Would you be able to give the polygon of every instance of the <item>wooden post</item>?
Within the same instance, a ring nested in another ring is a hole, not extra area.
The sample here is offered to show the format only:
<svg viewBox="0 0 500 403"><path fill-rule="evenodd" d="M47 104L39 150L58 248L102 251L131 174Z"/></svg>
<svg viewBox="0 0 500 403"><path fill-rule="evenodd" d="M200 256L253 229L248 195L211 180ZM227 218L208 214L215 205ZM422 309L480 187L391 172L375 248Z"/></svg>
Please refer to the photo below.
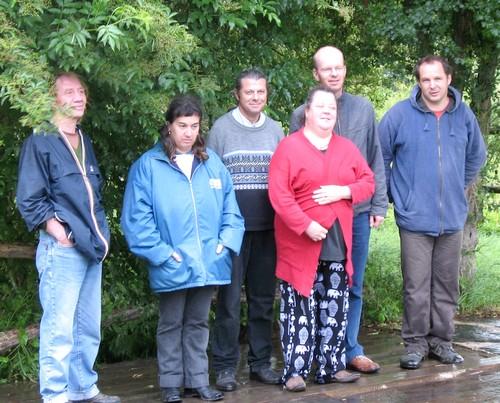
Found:
<svg viewBox="0 0 500 403"><path fill-rule="evenodd" d="M31 245L20 244L16 243L0 243L0 258L6 258L29 259L34 259L36 251L35 247Z"/></svg>

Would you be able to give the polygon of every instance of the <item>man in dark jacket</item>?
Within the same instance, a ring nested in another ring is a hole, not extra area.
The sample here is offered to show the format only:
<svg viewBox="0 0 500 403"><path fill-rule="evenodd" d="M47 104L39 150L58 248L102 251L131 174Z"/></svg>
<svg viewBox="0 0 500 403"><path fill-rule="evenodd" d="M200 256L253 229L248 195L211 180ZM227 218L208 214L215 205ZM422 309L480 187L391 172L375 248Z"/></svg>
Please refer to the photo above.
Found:
<svg viewBox="0 0 500 403"><path fill-rule="evenodd" d="M400 102L391 108L380 122L379 131L383 153L390 201L394 204L396 222L399 228L404 291L404 310L402 334L406 352L400 359L400 367L407 369L417 369L427 354L445 364L457 364L463 362L463 358L451 347L454 328L453 320L459 295L458 279L463 227L466 219L468 210L465 189L476 177L486 158L485 146L477 120L469 107L462 102L460 93L449 85L452 79L450 66L444 58L437 56L426 56L417 63L415 73L418 84L413 90L410 98Z"/></svg>
<svg viewBox="0 0 500 403"><path fill-rule="evenodd" d="M338 134L351 140L358 148L374 173L375 181L375 193L371 199L354 206L353 234L352 247L352 261L354 269L352 286L349 290L349 302L348 321L346 333L346 363L348 368L363 373L376 373L381 367L365 355L363 347L358 340L362 311L363 282L365 269L367 262L371 228L378 228L384 220L388 204L382 154L376 129L375 113L371 103L365 98L348 93L343 89L347 71L342 52L337 48L330 46L325 46L317 50L313 57L313 76L320 83L330 88L334 91L338 107L337 119L334 130ZM304 111L305 105L301 105L292 114L290 124L290 134L304 125Z"/></svg>
<svg viewBox="0 0 500 403"><path fill-rule="evenodd" d="M34 132L24 143L21 151L17 192L17 204L29 230L39 230L40 234L36 257L36 264L39 275L39 295L43 313L40 325L39 373L40 391L44 402L74 402L115 403L120 402L119 397L103 395L96 386L97 374L93 367L100 343L101 287L102 263L108 251L109 231L101 201L100 187L102 181L90 139L82 133L78 123L85 113L87 97L86 88L79 77L73 73L62 73L56 77L54 87L55 98L54 111L51 122L52 128L44 132Z"/></svg>

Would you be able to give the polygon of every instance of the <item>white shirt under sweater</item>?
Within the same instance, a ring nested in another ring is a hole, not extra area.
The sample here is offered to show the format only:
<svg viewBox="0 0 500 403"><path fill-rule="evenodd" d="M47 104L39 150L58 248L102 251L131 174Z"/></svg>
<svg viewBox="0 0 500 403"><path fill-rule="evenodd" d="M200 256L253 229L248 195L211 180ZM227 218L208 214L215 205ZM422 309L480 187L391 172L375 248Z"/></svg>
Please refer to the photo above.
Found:
<svg viewBox="0 0 500 403"><path fill-rule="evenodd" d="M191 151L187 153L181 154L176 154L175 157L175 161L177 165L186 176L189 179L191 179L193 161L194 159L194 155Z"/></svg>
<svg viewBox="0 0 500 403"><path fill-rule="evenodd" d="M252 122L245 117L241 112L240 108L236 106L236 108L232 110L232 115L236 121L243 125L243 126L250 127L260 127L265 123L265 119L266 117L264 113L260 113L259 118L255 123Z"/></svg>

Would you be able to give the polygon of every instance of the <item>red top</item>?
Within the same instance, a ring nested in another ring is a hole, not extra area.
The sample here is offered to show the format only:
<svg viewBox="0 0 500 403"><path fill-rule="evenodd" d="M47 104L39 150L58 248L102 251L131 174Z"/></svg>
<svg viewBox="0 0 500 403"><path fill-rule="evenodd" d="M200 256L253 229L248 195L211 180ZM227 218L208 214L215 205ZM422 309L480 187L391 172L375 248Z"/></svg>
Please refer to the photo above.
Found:
<svg viewBox="0 0 500 403"><path fill-rule="evenodd" d="M275 222L275 233L277 249L277 259L276 276L289 283L302 295L309 296L311 292L316 273L322 243L313 241L304 233L313 219L329 230L338 217L346 245L347 258L346 267L350 285L353 271L351 259L353 203L361 202L371 197L374 191L374 183L373 174L357 147L349 140L334 134L325 153L318 150L305 138L302 128L280 142L270 163L269 180L269 195L276 213ZM349 186L353 200L343 200L325 205L320 205L313 200L312 195L313 191L325 185L334 185Z"/></svg>

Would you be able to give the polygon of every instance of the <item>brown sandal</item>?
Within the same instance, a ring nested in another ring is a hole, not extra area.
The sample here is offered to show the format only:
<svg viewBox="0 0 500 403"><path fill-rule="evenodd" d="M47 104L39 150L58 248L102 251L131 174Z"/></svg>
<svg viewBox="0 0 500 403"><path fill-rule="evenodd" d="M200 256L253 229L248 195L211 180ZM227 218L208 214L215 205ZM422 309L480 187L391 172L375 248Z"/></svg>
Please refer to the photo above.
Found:
<svg viewBox="0 0 500 403"><path fill-rule="evenodd" d="M297 375L293 376L286 381L283 387L286 390L290 392L301 392L306 390L306 385L304 380L301 376Z"/></svg>

